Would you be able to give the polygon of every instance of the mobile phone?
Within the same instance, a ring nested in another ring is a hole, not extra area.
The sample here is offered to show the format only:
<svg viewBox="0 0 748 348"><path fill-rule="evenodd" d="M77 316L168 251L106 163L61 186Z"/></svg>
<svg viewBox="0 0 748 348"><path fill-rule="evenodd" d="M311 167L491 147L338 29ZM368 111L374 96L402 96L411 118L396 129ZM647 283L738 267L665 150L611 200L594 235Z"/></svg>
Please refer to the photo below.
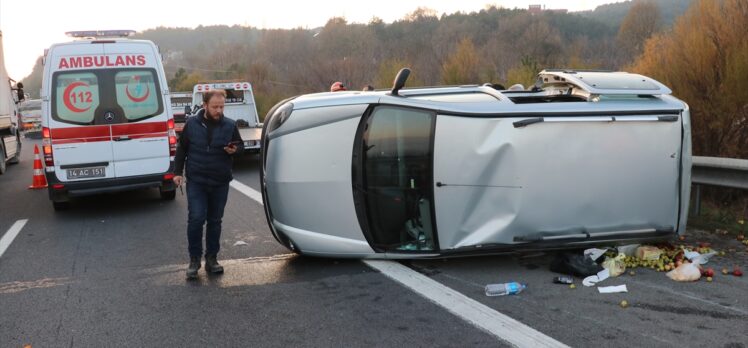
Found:
<svg viewBox="0 0 748 348"><path fill-rule="evenodd" d="M241 141L231 141L225 146L230 147L235 146L242 143Z"/></svg>

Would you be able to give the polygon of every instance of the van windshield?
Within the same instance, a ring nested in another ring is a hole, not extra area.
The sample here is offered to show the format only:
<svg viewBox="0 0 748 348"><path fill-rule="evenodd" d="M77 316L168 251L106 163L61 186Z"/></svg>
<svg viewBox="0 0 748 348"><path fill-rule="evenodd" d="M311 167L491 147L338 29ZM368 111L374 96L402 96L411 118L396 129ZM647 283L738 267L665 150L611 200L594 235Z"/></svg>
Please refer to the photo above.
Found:
<svg viewBox="0 0 748 348"><path fill-rule="evenodd" d="M138 68L140 69L107 69L64 72L58 72L53 75L52 102L52 118L61 122L86 125L128 123L142 120L162 114L164 110L159 83L154 69Z"/></svg>

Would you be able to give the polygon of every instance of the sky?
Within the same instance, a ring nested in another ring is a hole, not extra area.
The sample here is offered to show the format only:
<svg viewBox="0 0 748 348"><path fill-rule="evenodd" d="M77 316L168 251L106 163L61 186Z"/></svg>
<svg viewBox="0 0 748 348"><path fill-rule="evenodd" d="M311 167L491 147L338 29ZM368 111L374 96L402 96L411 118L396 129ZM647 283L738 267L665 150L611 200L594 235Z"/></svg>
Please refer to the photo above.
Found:
<svg viewBox="0 0 748 348"><path fill-rule="evenodd" d="M601 4L616 2L621 0L463 0L411 0L343 1L339 0L293 1L288 0L211 2L204 0L131 0L127 1L93 0L0 0L0 29L3 41L6 68L11 78L19 81L31 73L36 60L51 44L71 40L63 34L67 31L84 30L129 29L140 31L157 27L196 27L200 25L242 25L263 28L312 28L323 26L330 17L345 17L349 22L366 23L375 16L389 23L402 18L419 7L433 8L438 13L471 12L478 11L490 4L508 8L526 8L530 4L540 4L549 9L565 8L571 11L590 10Z"/></svg>

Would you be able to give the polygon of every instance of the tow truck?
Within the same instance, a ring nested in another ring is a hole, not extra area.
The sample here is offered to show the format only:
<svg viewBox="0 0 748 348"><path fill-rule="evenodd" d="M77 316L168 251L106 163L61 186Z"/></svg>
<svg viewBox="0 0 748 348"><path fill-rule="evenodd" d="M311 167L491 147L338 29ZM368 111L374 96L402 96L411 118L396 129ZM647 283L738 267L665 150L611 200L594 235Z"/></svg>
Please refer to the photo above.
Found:
<svg viewBox="0 0 748 348"><path fill-rule="evenodd" d="M235 120L244 144L245 153L260 153L260 143L263 124L259 122L252 86L249 82L243 81L211 81L213 82L199 83L193 87L192 101L193 109L191 114L194 115L202 104L203 93L213 89L223 89L226 93L226 98L224 112L224 116Z"/></svg>

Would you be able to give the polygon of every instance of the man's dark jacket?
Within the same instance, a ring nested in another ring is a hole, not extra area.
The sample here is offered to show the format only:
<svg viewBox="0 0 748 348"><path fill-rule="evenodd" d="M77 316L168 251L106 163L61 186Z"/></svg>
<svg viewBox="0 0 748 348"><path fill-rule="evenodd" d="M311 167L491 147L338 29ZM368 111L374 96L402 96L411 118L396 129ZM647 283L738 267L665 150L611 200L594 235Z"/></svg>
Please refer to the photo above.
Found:
<svg viewBox="0 0 748 348"><path fill-rule="evenodd" d="M205 118L205 110L201 109L196 115L187 119L179 140L175 161L175 174L181 176L185 170L188 181L203 185L216 186L227 184L233 179L232 172L232 156L225 152L224 147L231 142L238 142L236 154L242 154L244 146L234 120L222 116L218 122Z"/></svg>

